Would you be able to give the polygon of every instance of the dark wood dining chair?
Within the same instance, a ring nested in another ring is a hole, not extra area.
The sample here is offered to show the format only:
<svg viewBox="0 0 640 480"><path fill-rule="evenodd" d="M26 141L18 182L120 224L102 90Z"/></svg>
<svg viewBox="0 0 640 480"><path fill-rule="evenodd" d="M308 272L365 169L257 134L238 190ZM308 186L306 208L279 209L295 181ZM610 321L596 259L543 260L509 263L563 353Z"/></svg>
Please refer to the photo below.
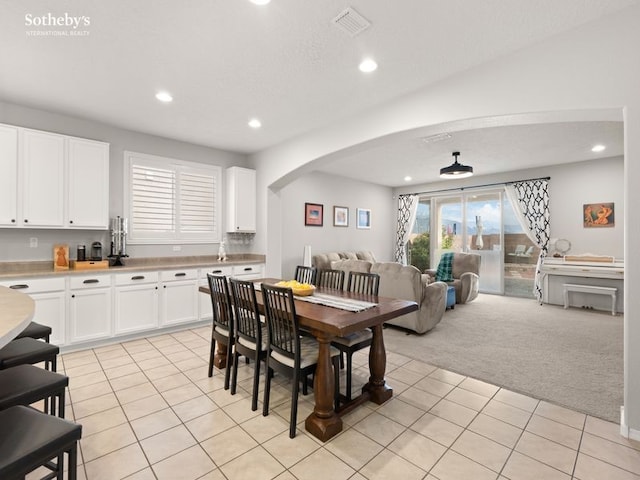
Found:
<svg viewBox="0 0 640 480"><path fill-rule="evenodd" d="M294 438L296 433L297 413L300 381L306 382L307 376L315 371L317 364L319 347L314 337L301 336L295 306L293 294L290 288L277 287L262 284L261 288L265 309L268 332L264 398L263 407L263 416L267 416L269 412L270 391L272 372L276 371L292 378L292 398L290 420L290 438ZM330 352L334 368L335 392L334 396L337 406L339 387L338 371L339 350L331 348Z"/></svg>
<svg viewBox="0 0 640 480"><path fill-rule="evenodd" d="M259 387L260 363L265 360L267 353L267 327L261 320L257 304L254 282L240 280L231 278L230 283L230 288L233 301L235 330L233 361L233 368L231 382L231 394L236 394L239 355L242 355L255 362L253 379L252 402L252 411L256 411Z"/></svg>
<svg viewBox="0 0 640 480"><path fill-rule="evenodd" d="M301 283L306 283L315 285L316 279L316 275L317 271L315 267L311 267L298 265L296 268L295 273L294 279Z"/></svg>
<svg viewBox="0 0 640 480"><path fill-rule="evenodd" d="M220 275L214 275L208 273L207 278L209 286L213 313L213 317L208 376L213 377L214 360L216 349L216 341L227 345L226 364L224 383L224 390L229 389L231 363L233 359L232 353L234 346L234 328L233 313L231 305L228 282L226 276Z"/></svg>
<svg viewBox="0 0 640 480"><path fill-rule="evenodd" d="M337 337L332 340L332 345L341 351L340 362L341 368L344 368L343 353L346 357L346 377L345 400L351 401L352 377L352 357L355 352L371 345L373 335L371 329L367 328L342 337ZM347 284L347 291L373 296L378 296L380 278L378 274L362 272L349 272Z"/></svg>
<svg viewBox="0 0 640 480"><path fill-rule="evenodd" d="M316 286L321 287L332 289L343 290L344 286L345 272L344 270L322 269L317 270L317 282Z"/></svg>

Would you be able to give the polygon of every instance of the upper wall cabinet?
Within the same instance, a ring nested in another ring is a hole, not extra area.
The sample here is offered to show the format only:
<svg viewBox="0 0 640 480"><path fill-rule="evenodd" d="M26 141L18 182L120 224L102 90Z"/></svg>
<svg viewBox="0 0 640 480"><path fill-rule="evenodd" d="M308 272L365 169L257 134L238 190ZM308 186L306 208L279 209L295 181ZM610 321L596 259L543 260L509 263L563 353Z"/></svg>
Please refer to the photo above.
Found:
<svg viewBox="0 0 640 480"><path fill-rule="evenodd" d="M6 125L0 125L0 227L35 228L69 228L108 229L109 180L109 145L105 143Z"/></svg>
<svg viewBox="0 0 640 480"><path fill-rule="evenodd" d="M227 232L255 233L256 229L256 174L255 170L238 167L231 167L226 170L227 208Z"/></svg>

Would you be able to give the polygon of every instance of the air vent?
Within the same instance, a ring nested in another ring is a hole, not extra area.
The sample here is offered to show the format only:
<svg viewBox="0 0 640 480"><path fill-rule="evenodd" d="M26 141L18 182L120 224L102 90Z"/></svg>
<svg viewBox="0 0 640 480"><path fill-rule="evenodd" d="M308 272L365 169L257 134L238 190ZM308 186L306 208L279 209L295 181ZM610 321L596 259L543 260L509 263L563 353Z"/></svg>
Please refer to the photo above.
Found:
<svg viewBox="0 0 640 480"><path fill-rule="evenodd" d="M371 23L351 7L349 7L333 19L334 24L351 37L355 37L356 36L371 26Z"/></svg>
<svg viewBox="0 0 640 480"><path fill-rule="evenodd" d="M421 140L423 143L428 144L443 141L452 138L452 134L445 132L426 137L422 137Z"/></svg>

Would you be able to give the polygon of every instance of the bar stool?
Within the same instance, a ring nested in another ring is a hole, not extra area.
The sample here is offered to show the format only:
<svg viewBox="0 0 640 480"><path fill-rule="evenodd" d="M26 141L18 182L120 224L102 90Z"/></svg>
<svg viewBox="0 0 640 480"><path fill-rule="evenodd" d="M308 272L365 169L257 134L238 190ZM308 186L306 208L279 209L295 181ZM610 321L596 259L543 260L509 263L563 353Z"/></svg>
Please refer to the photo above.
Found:
<svg viewBox="0 0 640 480"><path fill-rule="evenodd" d="M16 405L30 405L41 400L45 400L45 412L56 416L56 399L58 406L57 416L64 419L65 409L65 389L70 381L67 376L52 372L30 365L25 364L13 367L0 371L0 411ZM49 410L47 404L51 398L51 407Z"/></svg>
<svg viewBox="0 0 640 480"><path fill-rule="evenodd" d="M64 470L64 453L68 454L68 480L77 480L77 443L81 437L82 426L60 418L42 413L26 406L14 406L0 412L0 428L3 434L0 438L0 479L16 479L21 478L42 465L53 471L54 475L45 477L62 479ZM50 462L57 457L57 463Z"/></svg>
<svg viewBox="0 0 640 480"><path fill-rule="evenodd" d="M0 350L0 370L23 364L36 364L41 362L45 362L45 368L54 372L57 370L57 356L59 352L59 347L55 345L47 343L28 337L25 337L11 341Z"/></svg>
<svg viewBox="0 0 640 480"><path fill-rule="evenodd" d="M15 337L17 339L21 338L28 337L36 339L41 339L48 343L50 342L50 336L52 332L51 327L32 321L26 328Z"/></svg>

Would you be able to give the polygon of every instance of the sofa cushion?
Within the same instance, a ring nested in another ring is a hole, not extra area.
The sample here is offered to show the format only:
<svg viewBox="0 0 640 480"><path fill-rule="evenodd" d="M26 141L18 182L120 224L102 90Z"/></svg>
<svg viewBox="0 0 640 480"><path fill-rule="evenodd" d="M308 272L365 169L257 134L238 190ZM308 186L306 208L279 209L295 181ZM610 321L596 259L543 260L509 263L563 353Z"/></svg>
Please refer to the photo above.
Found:
<svg viewBox="0 0 640 480"><path fill-rule="evenodd" d="M361 260L354 259L356 260L342 259L344 260L340 260L331 262L331 269L347 271L347 276L350 271L369 273L372 266L372 262Z"/></svg>

